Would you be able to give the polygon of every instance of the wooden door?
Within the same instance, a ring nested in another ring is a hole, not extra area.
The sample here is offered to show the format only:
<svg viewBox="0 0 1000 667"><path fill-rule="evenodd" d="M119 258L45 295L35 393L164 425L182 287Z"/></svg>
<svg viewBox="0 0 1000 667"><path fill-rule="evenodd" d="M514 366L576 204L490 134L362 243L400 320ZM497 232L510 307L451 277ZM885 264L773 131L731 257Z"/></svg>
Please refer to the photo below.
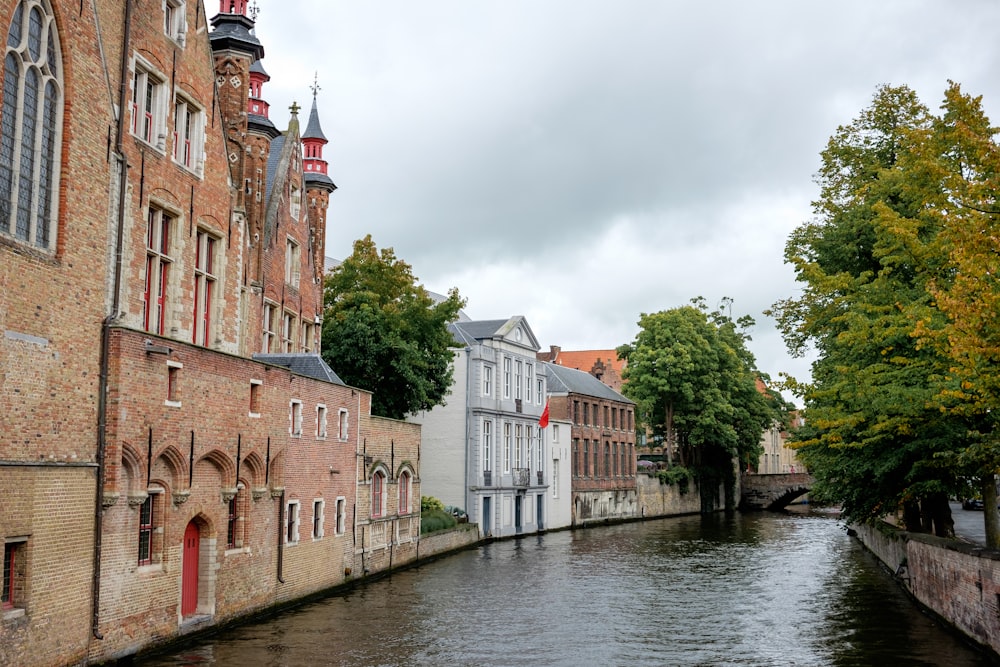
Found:
<svg viewBox="0 0 1000 667"><path fill-rule="evenodd" d="M184 538L182 561L182 593L181 610L182 616L188 616L196 612L198 603L199 563L199 527L192 521L188 525L185 531Z"/></svg>

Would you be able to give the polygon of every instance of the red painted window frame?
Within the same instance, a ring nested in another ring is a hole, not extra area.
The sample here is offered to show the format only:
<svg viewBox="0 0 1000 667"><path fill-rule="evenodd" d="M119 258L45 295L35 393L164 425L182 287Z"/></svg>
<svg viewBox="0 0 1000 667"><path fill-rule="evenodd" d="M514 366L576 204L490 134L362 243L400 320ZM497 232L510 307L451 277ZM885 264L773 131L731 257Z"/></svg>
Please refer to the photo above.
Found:
<svg viewBox="0 0 1000 667"><path fill-rule="evenodd" d="M385 474L381 471L377 471L372 478L372 517L377 518L383 516L384 512L383 501L383 496L385 485Z"/></svg>

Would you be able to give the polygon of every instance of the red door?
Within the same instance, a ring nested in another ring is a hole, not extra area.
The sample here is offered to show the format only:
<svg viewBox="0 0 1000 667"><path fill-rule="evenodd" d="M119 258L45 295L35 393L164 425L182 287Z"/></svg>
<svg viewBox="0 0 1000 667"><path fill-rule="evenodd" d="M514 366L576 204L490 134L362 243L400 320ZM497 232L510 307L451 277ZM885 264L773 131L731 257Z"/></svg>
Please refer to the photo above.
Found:
<svg viewBox="0 0 1000 667"><path fill-rule="evenodd" d="M182 561L182 595L181 608L182 616L188 616L196 612L198 601L198 590L199 542L199 530L195 522L190 522L185 530Z"/></svg>

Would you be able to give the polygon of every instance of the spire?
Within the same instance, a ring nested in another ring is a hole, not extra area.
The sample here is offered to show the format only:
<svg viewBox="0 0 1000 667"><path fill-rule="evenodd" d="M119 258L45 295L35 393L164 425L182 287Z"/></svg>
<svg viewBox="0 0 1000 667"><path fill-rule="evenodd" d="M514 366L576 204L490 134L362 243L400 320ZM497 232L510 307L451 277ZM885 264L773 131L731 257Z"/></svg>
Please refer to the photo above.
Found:
<svg viewBox="0 0 1000 667"><path fill-rule="evenodd" d="M313 101L307 125L305 130L301 137L304 152L303 165L303 175L308 187L317 187L332 192L336 187L328 175L328 164L323 158L323 146L329 142L321 128L318 111L317 99L320 88L317 73L314 77L314 81L310 88L313 94Z"/></svg>

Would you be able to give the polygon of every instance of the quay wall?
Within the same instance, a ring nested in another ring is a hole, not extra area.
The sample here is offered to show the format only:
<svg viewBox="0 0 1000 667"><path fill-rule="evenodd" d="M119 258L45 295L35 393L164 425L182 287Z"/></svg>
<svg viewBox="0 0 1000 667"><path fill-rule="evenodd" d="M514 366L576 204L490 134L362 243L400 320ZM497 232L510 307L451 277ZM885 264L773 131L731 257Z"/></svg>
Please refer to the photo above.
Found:
<svg viewBox="0 0 1000 667"><path fill-rule="evenodd" d="M645 518L664 517L700 513L702 509L702 502L699 487L693 480L688 486L686 492L682 493L678 485L662 483L655 475L649 475L639 471L636 475L637 513L635 518ZM717 509L722 509L723 490L720 486Z"/></svg>
<svg viewBox="0 0 1000 667"><path fill-rule="evenodd" d="M851 526L859 540L894 573L897 580L921 605L997 657L1000 653L1000 552L963 542L903 531L886 523L875 526Z"/></svg>

